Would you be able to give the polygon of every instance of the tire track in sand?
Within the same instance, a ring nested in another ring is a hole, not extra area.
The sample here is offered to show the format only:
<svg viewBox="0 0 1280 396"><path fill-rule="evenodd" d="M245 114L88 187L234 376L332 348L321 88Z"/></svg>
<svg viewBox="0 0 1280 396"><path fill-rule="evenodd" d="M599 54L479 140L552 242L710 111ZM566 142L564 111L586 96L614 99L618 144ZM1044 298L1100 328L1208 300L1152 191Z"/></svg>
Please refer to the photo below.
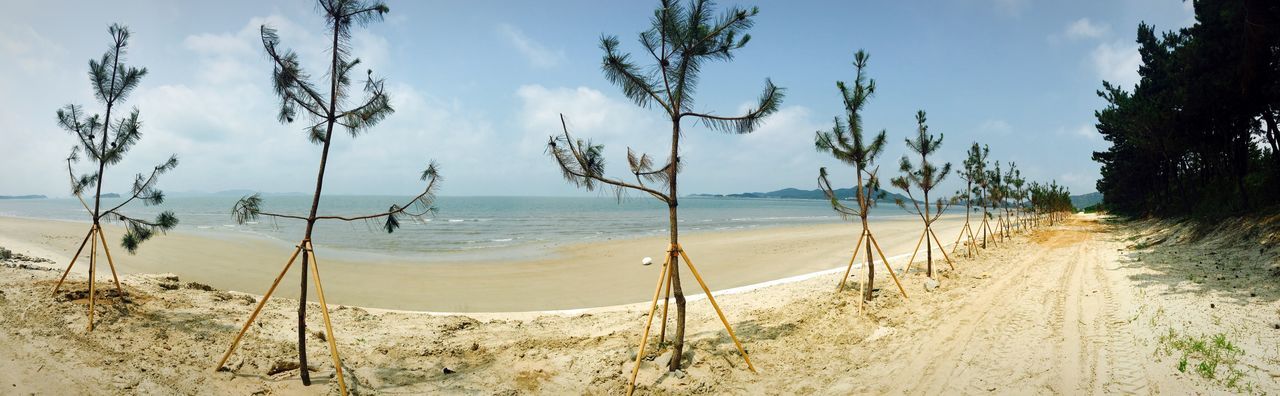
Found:
<svg viewBox="0 0 1280 396"><path fill-rule="evenodd" d="M939 322L914 348L905 351L907 359L903 372L918 377L897 385L895 393L928 394L1049 393L1063 394L1106 393L1145 393L1147 389L1143 357L1136 351L1135 338L1123 310L1122 301L1104 267L1106 260L1100 253L1100 241L1087 228L1076 225L1055 230L1026 256L1009 259L1016 264L1005 266L1010 271L970 297L955 313L944 313L958 319Z"/></svg>

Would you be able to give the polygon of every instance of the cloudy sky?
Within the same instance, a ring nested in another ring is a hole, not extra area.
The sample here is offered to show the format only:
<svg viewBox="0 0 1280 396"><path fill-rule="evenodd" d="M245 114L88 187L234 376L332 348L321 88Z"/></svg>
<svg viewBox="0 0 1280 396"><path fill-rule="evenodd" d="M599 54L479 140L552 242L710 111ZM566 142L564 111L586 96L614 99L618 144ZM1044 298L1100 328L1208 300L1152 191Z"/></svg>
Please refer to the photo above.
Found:
<svg viewBox="0 0 1280 396"><path fill-rule="evenodd" d="M687 123L681 193L728 193L794 187L815 188L818 166L840 166L812 149L814 131L827 128L842 108L833 82L852 79L851 54L861 47L872 54L869 72L880 90L864 112L867 129L887 129L890 139L881 175L893 175L919 108L928 111L931 131L946 134L940 159L959 163L970 142L989 143L993 159L1016 162L1031 180L1057 179L1077 193L1092 192L1098 171L1089 154L1106 146L1093 129L1093 111L1103 104L1094 94L1103 79L1131 87L1140 61L1133 40L1140 20L1167 31L1193 23L1189 4L1178 0L1102 0L1059 2L1021 0L762 2L752 40L734 61L705 67L697 110L733 113L753 102L767 77L789 90L786 103L756 133L744 136L722 134ZM601 34L619 35L628 51L641 51L634 38L646 27L655 3L639 1L614 2L557 0L543 2L391 1L387 21L354 31L354 53L387 81L397 112L365 136L335 138L325 190L331 193L410 194L420 189L416 175L430 158L439 161L446 179L443 195L589 195L564 182L543 147L548 135L559 132L558 113L565 113L575 134L606 144L611 174L625 173L625 147L662 154L669 138L659 111L634 107L599 72ZM264 23L279 29L284 46L299 51L311 73L322 76L326 46L322 21L311 2L298 0L198 2L146 1L110 2L19 2L0 15L0 182L0 194L69 195L63 160L74 140L56 126L54 110L70 102L101 112L90 93L86 64L108 48L107 25L118 21L134 30L128 61L151 71L126 105L141 109L144 137L125 161L107 171L105 191L126 191L133 175L176 153L183 163L159 184L168 192L246 189L273 192L310 191L320 148L307 142L300 125L283 125L274 120L277 103L270 90L271 66L262 49L257 29ZM956 189L954 177L943 189Z"/></svg>

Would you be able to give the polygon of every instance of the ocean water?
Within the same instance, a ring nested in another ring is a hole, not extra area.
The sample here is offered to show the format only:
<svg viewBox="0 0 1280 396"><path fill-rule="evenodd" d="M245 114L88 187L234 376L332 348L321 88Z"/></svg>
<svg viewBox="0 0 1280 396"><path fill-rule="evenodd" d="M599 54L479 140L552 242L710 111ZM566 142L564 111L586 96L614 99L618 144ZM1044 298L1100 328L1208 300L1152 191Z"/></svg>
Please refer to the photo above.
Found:
<svg viewBox="0 0 1280 396"><path fill-rule="evenodd" d="M560 244L662 235L667 233L667 210L664 204L651 199L631 198L620 202L610 197L460 197L447 196L436 199L438 212L421 223L402 221L402 227L392 234L384 232L379 221L365 222L320 221L313 239L327 247L360 253L422 256L483 257L491 254L507 255L514 251L543 249ZM683 234L813 224L831 224L843 222L823 200L752 199L685 197L680 200L680 229ZM160 207L147 207L136 201L122 212L132 216L152 217L161 210L172 210L180 220L178 231L251 235L292 243L301 238L305 224L298 220L262 218L250 224L238 225L232 220L231 209L238 196L171 197ZM86 221L88 216L76 199L45 199L41 200L0 200L0 216ZM342 215L366 214L384 211L393 203L403 203L408 197L325 195L320 202L321 214ZM306 215L310 205L310 196L265 196L262 209L269 212ZM883 203L872 211L872 217L908 216L892 203ZM121 199L103 199L104 208L114 206Z"/></svg>

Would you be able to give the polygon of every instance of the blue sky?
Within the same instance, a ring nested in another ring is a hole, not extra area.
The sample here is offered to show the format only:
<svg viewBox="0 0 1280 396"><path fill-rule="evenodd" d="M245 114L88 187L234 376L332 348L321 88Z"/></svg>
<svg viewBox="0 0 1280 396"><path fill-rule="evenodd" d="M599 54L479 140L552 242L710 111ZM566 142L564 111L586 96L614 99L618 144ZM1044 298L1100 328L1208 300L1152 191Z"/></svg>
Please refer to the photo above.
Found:
<svg viewBox="0 0 1280 396"><path fill-rule="evenodd" d="M1193 23L1190 4L1175 0L1054 1L1006 0L725 2L762 8L750 42L732 62L708 65L699 90L698 109L733 114L754 101L766 77L789 90L782 108L754 134L737 137L690 125L681 150L686 163L681 179L682 194L763 191L785 187L816 188L817 167L830 166L837 177L852 179L852 173L812 148L814 130L825 129L842 110L834 81L852 79L852 53L861 47L871 53L869 74L880 87L864 112L867 130L887 129L891 144L882 158L881 176L894 176L918 108L928 111L931 131L946 135L939 161L960 162L971 141L989 143L993 159L1016 162L1030 180L1056 179L1078 193L1093 191L1098 168L1089 155L1106 145L1092 129L1093 111L1103 104L1094 94L1103 79L1131 86L1139 61L1133 40L1139 20L1166 31ZM542 147L549 134L559 133L558 113L565 113L574 134L606 144L610 174L625 174L625 147L662 154L669 138L659 111L635 107L600 75L598 40L602 34L619 35L628 51L639 51L634 38L646 25L656 2L634 1L463 2L391 1L387 20L355 31L354 51L376 74L386 76L397 112L365 136L336 138L325 190L331 193L411 194L421 187L415 175L430 158L440 161L445 179L443 195L589 195L564 182ZM150 168L173 152L183 163L159 184L166 191L310 191L320 148L307 142L300 125L277 124L269 79L271 66L261 48L257 27L265 22L280 30L284 46L298 50L311 73L323 75L324 24L310 1L275 0L211 2L27 2L11 5L0 20L0 132L0 194L68 195L63 161L74 139L56 127L53 111L70 102L101 112L88 91L87 62L107 49L106 26L117 21L134 30L129 62L151 70L127 105L141 108L144 138L125 161L108 170L106 191L126 191L134 173ZM954 192L959 181L953 176L941 189Z"/></svg>

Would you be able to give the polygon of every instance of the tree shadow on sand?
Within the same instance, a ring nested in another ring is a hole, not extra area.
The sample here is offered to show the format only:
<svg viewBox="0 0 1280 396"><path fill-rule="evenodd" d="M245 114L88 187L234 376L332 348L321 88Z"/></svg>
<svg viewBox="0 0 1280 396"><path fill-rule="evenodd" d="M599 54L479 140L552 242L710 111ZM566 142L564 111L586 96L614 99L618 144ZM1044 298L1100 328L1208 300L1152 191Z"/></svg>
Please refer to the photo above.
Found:
<svg viewBox="0 0 1280 396"><path fill-rule="evenodd" d="M1140 288L1147 289L1156 286L1163 286L1161 294L1185 294L1224 297L1240 304L1263 302L1268 303L1280 300L1280 248L1280 215L1228 219L1212 222L1189 220L1108 220L1103 223L1114 240L1126 244L1120 253L1119 267L1144 270L1128 277Z"/></svg>

